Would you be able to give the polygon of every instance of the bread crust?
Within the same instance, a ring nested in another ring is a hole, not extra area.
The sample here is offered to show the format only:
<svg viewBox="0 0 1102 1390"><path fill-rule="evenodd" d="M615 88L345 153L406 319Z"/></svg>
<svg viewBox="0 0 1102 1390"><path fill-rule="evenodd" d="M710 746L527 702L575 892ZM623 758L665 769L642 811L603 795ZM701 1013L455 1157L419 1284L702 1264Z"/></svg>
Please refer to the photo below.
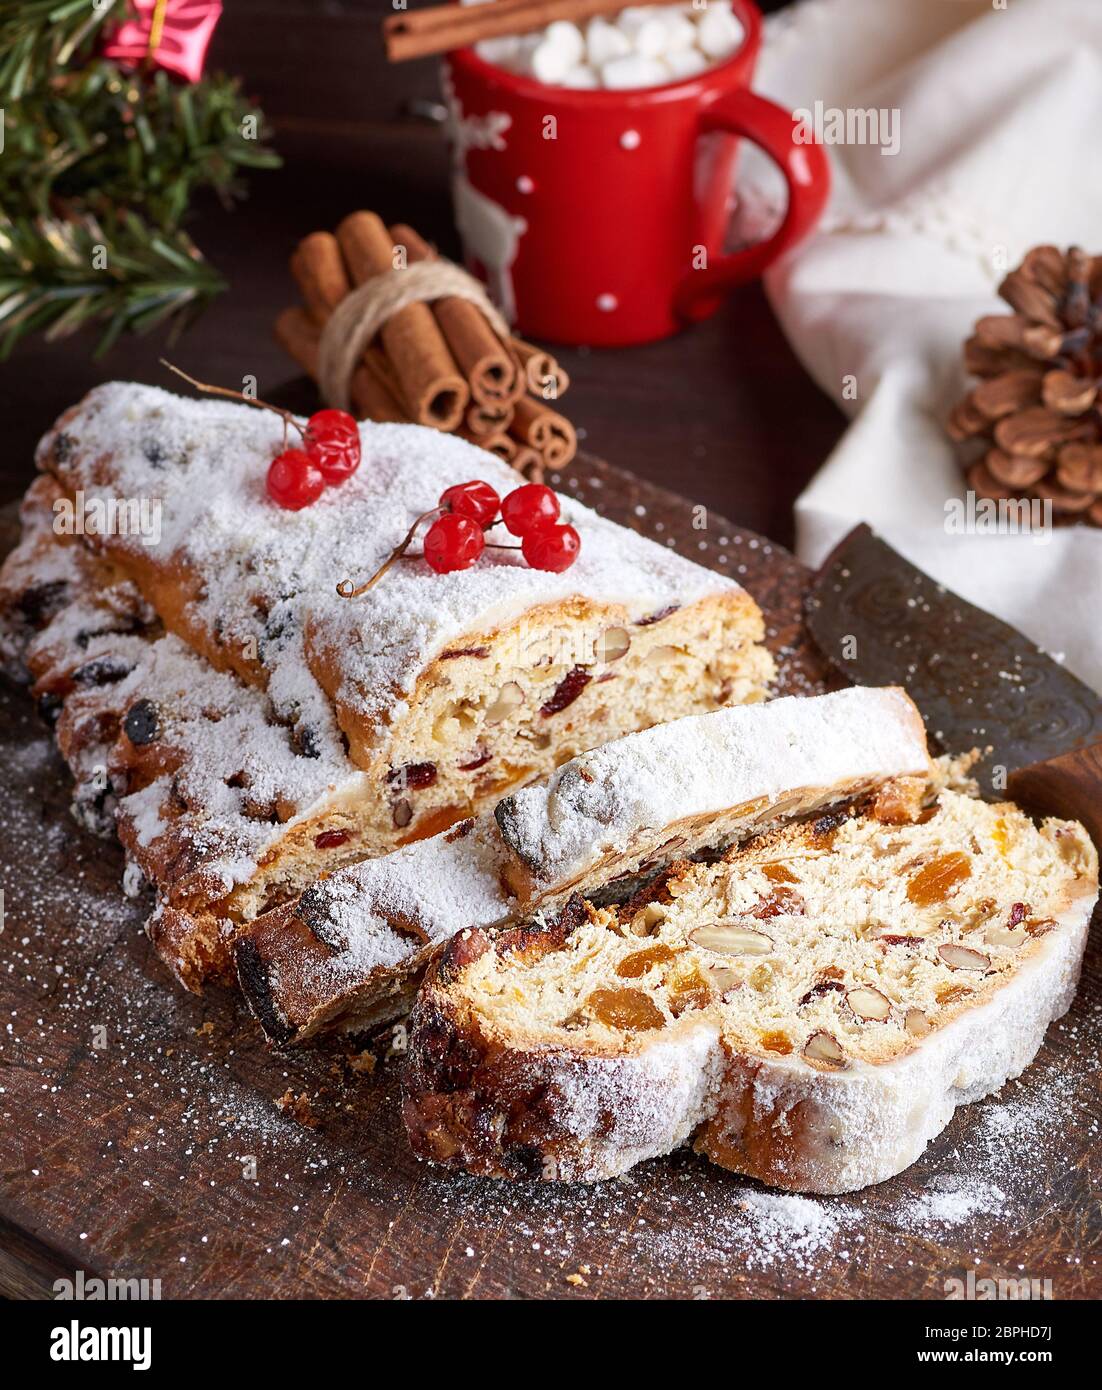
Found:
<svg viewBox="0 0 1102 1390"><path fill-rule="evenodd" d="M641 1159L668 1152L691 1136L696 1150L722 1166L786 1190L837 1194L884 1181L910 1165L948 1122L956 1107L992 1093L1029 1066L1049 1024L1067 1010L1074 995L1098 885L1096 857L1046 909L1046 929L1020 948L1017 967L977 1004L950 1004L933 1032L891 1056L851 1061L840 1071L792 1051L785 1055L731 1041L716 1010L691 1011L662 1029L622 1035L579 1035L578 1044L560 1041L567 1023L543 1038L520 1030L493 1009L493 992L471 995L468 980L497 978L482 968L488 951L505 958L519 937L470 932L452 941L427 977L414 1012L403 1092L403 1116L413 1148L422 1157L487 1176L594 1182L626 1171ZM526 950L559 951L577 926L528 938ZM768 836L761 844L763 858L772 850Z"/></svg>
<svg viewBox="0 0 1102 1390"><path fill-rule="evenodd" d="M422 946L439 943L463 927L494 928L532 912L553 913L576 890L616 901L675 859L725 847L789 816L811 816L845 798L877 792L882 799L908 779L922 789L928 764L924 731L917 710L901 690L852 690L810 700L791 699L697 716L630 735L566 763L547 784L535 785L500 803L495 813L377 861L336 872L310 890L320 939L306 940L293 917L280 909L243 930L252 944L241 986L260 1020L281 1020L268 1036L277 1045L298 1044L361 1013L388 978L374 966L395 932L407 934L410 970L423 968ZM684 778L686 748L709 749L711 778ZM337 939L324 933L327 904L344 922ZM437 902L428 884L447 881L450 890ZM830 750L821 748L826 732L836 740Z"/></svg>

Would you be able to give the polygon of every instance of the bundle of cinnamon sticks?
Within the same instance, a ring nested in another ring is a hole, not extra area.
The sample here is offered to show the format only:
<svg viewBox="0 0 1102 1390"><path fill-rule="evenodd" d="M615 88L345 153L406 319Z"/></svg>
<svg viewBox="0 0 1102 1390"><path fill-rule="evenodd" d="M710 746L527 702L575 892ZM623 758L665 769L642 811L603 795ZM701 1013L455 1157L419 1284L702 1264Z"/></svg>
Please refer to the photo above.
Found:
<svg viewBox="0 0 1102 1390"><path fill-rule="evenodd" d="M406 304L385 321L356 366L348 389L354 413L363 420L415 423L458 434L501 457L530 479L539 481L547 469L560 470L576 452L576 431L554 407L570 381L552 355L515 337L499 338L479 306L458 296ZM436 258L436 251L406 224L388 227L371 211L356 211L345 218L333 233L317 231L304 238L291 258L291 269L304 303L284 310L275 322L276 339L299 365L317 380L320 334L332 314L354 287L405 266Z"/></svg>

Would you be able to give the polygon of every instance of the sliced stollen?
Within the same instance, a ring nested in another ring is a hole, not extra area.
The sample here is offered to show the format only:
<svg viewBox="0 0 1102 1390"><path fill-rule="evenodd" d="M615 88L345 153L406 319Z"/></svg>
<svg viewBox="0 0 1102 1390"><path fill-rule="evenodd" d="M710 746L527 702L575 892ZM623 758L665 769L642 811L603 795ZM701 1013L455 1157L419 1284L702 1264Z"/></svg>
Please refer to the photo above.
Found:
<svg viewBox="0 0 1102 1390"><path fill-rule="evenodd" d="M370 572L418 514L457 478L484 477L505 492L518 479L489 455L426 430L364 431L365 460L356 478L304 513L281 512L264 493L265 467L281 441L281 422L257 409L185 400L149 388L116 384L97 389L44 439L38 461L50 469L27 490L21 543L0 569L0 659L33 692L77 778L76 808L85 824L103 834L114 827L161 897L150 931L169 968L192 988L228 971L232 938L244 923L301 893L319 874L424 837L495 803L503 790L557 764L577 749L684 711L762 697L773 668L754 601L736 585L564 500L565 511L588 535L589 556L564 577L488 561L473 583L431 574L421 560L404 562L361 601L336 598L336 580ZM116 505L118 522L157 515L153 533L100 521ZM344 652L356 673L316 656L325 645ZM369 725L379 746L362 755ZM346 715L357 727L352 738L337 722Z"/></svg>
<svg viewBox="0 0 1102 1390"><path fill-rule="evenodd" d="M674 865L646 894L617 911L574 900L556 924L489 933L472 929L453 938L430 971L414 1009L402 1108L413 1148L422 1156L485 1175L590 1181L612 1176L693 1138L698 1150L724 1166L788 1190L836 1193L883 1181L912 1163L960 1105L991 1093L1030 1064L1050 1023L1071 1005L1098 885L1098 855L1081 825L1050 819L1038 827L1018 809L946 791L911 824L888 824L857 810L766 834L716 862Z"/></svg>
<svg viewBox="0 0 1102 1390"><path fill-rule="evenodd" d="M265 694L216 669L162 627L133 584L85 547L57 539L47 521L57 489L52 479L42 478L27 495L23 539L4 567L0 592L0 628L9 665L30 687L75 778L73 812L80 823L98 835L117 833L133 861L156 887L160 902L148 925L156 949L179 980L194 989L212 975L233 979L229 950L233 929L273 901L294 897L314 880L321 862L339 866L353 837L339 827L354 822L354 807L366 777L347 757L334 720L318 728L308 749L296 743L291 730L274 719Z"/></svg>
<svg viewBox="0 0 1102 1390"><path fill-rule="evenodd" d="M471 569L435 575L415 549L365 594L349 601L336 595L338 582L367 580L450 485L479 478L504 494L519 484L516 474L493 456L454 437L414 426L363 424L362 464L354 476L299 512L283 511L265 495L268 463L283 447L283 422L267 411L212 400L187 400L153 388L114 382L98 388L62 417L38 448L38 465L53 476L78 512L142 500L160 506L157 535L116 528L78 538L130 577L169 630L217 668L266 693L273 716L308 746L321 726L335 720L354 764L368 774L352 834L362 856L387 852L490 808L508 791L550 772L566 758L629 731L683 715L763 698L774 670L759 609L744 589L563 497L562 514L582 535L580 558L562 575L531 569L514 549L489 549Z"/></svg>
<svg viewBox="0 0 1102 1390"><path fill-rule="evenodd" d="M564 764L547 783L521 789L488 815L396 852L325 876L299 900L262 916L239 934L235 948L240 985L271 1041L299 1043L325 1029L356 1030L404 1012L423 967L439 944L465 927L496 928L526 912L551 908L579 888L621 896L639 874L653 874L672 860L726 846L771 824L876 791L884 814L907 805L925 785L929 767L922 718L902 690L854 688L819 697L795 698L696 715L626 736Z"/></svg>

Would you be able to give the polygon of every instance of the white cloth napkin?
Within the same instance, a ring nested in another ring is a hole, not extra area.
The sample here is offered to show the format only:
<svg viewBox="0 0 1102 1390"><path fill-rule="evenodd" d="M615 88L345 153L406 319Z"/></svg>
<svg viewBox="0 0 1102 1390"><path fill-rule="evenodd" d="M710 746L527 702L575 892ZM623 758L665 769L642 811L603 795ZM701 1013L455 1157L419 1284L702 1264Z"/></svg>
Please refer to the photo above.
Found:
<svg viewBox="0 0 1102 1390"><path fill-rule="evenodd" d="M897 110L898 154L865 144L831 146L835 188L821 232L767 276L766 288L787 335L814 379L853 417L849 429L797 502L798 551L815 565L853 524L865 519L901 553L955 591L1014 625L1102 691L1102 531L1084 526L1052 530L1047 544L1027 535L952 535L946 531L946 499L963 497L965 480L941 422L969 384L961 363L961 345L977 316L1010 310L995 294L999 281L1034 243L1079 244L1092 255L1102 250L1102 0L808 0L770 20L755 88L790 108ZM776 199L766 160L747 152L739 183L754 203ZM842 398L845 377L856 377L856 400Z"/></svg>

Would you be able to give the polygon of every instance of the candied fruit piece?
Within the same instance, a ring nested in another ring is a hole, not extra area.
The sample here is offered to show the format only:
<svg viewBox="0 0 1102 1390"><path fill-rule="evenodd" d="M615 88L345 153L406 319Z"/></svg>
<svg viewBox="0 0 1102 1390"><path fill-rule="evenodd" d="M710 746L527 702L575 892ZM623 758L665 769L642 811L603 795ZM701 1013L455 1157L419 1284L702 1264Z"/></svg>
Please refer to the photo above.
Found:
<svg viewBox="0 0 1102 1390"><path fill-rule="evenodd" d="M795 884L801 881L798 877L793 874L784 864L777 862L762 865L762 873L770 880L775 883Z"/></svg>
<svg viewBox="0 0 1102 1390"><path fill-rule="evenodd" d="M945 901L955 888L971 876L972 868L970 858L959 850L935 857L912 877L907 887L907 898L917 906L930 906Z"/></svg>
<svg viewBox="0 0 1102 1390"><path fill-rule="evenodd" d="M761 1046L766 1050L781 1054L788 1054L792 1052L792 1043L788 1035L781 1031L769 1031L760 1035Z"/></svg>
<svg viewBox="0 0 1102 1390"><path fill-rule="evenodd" d="M669 989L669 1008L675 1017L680 1017L682 1013L694 1008L703 1008L712 1001L712 989L695 964L692 969L671 983Z"/></svg>
<svg viewBox="0 0 1102 1390"><path fill-rule="evenodd" d="M598 989L593 992L586 1001L586 1008L593 1018L609 1027L629 1032L637 1032L664 1027L665 1018L655 1004L642 991L631 989L614 990Z"/></svg>
<svg viewBox="0 0 1102 1390"><path fill-rule="evenodd" d="M661 942L651 947L632 954L620 962L616 972L621 978L638 978L647 973L653 966L667 963L675 958L676 952L669 946Z"/></svg>

